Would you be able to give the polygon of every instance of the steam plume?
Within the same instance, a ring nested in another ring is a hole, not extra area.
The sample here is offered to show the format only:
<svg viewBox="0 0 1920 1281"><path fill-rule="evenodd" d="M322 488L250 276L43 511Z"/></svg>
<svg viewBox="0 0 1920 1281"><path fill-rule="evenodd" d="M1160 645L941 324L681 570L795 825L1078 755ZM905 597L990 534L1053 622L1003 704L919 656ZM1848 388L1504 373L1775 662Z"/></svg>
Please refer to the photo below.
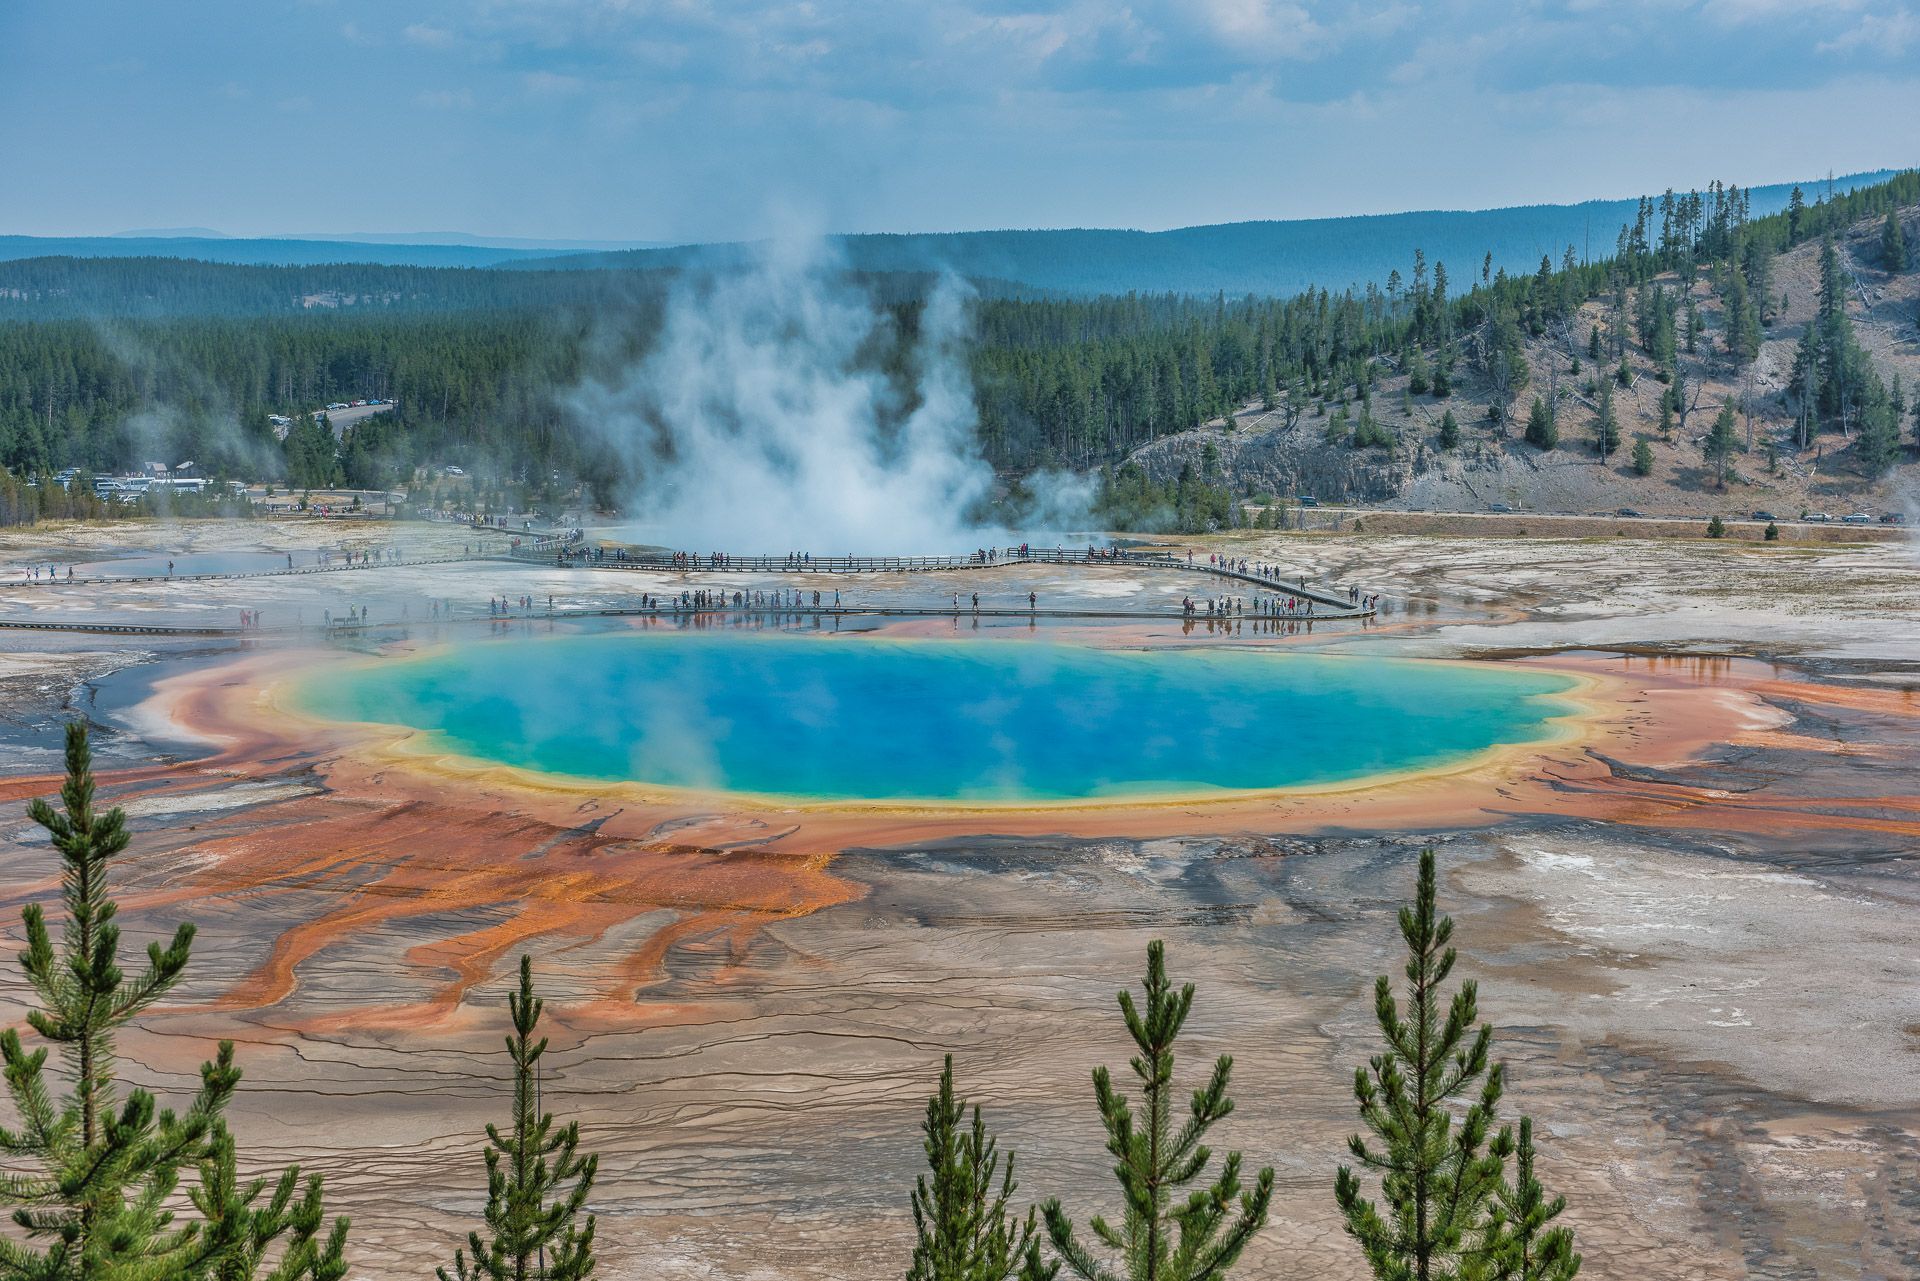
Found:
<svg viewBox="0 0 1920 1281"><path fill-rule="evenodd" d="M982 540L969 518L991 491L993 476L975 446L975 415L965 355L967 296L964 284L943 279L926 300L902 376L888 377L877 357L898 345L892 317L813 242L773 246L742 271L692 277L672 288L657 341L641 361L577 388L567 406L580 422L644 466L644 481L628 508L657 541L697 551L937 554L971 549Z"/></svg>

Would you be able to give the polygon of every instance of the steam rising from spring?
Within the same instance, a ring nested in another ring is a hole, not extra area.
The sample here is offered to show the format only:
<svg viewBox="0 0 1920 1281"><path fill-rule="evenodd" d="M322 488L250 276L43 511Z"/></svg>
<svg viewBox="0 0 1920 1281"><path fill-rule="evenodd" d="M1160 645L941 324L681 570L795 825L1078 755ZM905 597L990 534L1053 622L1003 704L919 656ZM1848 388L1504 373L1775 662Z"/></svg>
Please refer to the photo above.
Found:
<svg viewBox="0 0 1920 1281"><path fill-rule="evenodd" d="M878 367L875 353L896 346L892 316L826 257L823 244L777 245L741 271L687 279L670 293L657 342L639 363L577 389L568 407L626 456L643 460L644 482L626 506L654 541L698 551L938 554L972 550L982 539L967 517L991 491L993 476L975 447L975 414L964 350L968 318L964 285L943 279L926 301L908 360L912 397Z"/></svg>

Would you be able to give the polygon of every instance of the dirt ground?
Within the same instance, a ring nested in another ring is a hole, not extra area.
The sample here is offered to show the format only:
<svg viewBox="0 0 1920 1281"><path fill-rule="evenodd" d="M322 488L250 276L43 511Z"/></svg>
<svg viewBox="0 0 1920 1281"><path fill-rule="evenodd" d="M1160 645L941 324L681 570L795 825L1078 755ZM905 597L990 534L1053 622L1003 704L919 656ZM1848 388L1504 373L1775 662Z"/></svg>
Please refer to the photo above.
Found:
<svg viewBox="0 0 1920 1281"><path fill-rule="evenodd" d="M1725 739L1674 761L1635 746L1541 757L1469 823L1434 815L1384 832L1337 813L1263 829L1198 808L1179 834L971 831L854 845L771 878L781 818L713 813L631 840L603 805L570 816L504 787L439 791L316 742L195 767L196 746L145 701L156 679L231 671L278 643L7 635L0 673L5 938L18 946L17 907L49 895L47 854L17 810L51 766L59 721L77 708L97 719L110 791L128 804L136 839L122 870L129 938L140 942L185 915L201 926L190 982L126 1044L129 1071L175 1095L214 1036L234 1036L247 1077L234 1115L244 1152L325 1172L331 1201L355 1218L355 1278L429 1277L471 1223L484 1187L478 1127L505 1110L501 1036L512 939L532 932L554 1037L544 1095L602 1155L600 1235L608 1278L877 1281L905 1270L920 1114L944 1052L1020 1161L1020 1200L1058 1195L1078 1217L1116 1208L1087 1074L1127 1055L1112 993L1137 980L1147 939L1167 939L1174 975L1200 986L1182 1077L1219 1052L1234 1053L1237 1108L1219 1143L1276 1168L1276 1210L1236 1275L1359 1279L1364 1266L1340 1232L1330 1184L1353 1121L1351 1073L1373 1050L1370 980L1395 966L1393 920L1423 843L1442 851L1442 896L1511 1074L1508 1107L1537 1117L1545 1180L1565 1195L1591 1277L1886 1279L1920 1276L1920 1024L1915 1021L1920 785L1920 565L1908 543L1762 545L1672 539L1431 537L1385 533L1240 536L1204 544L1386 596L1376 628L1323 628L1301 642L1336 652L1479 659L1589 651L1629 689L1625 725L1677 698L1731 699ZM418 601L523 593L585 603L674 587L675 578L478 564L192 583L0 590L0 617L219 618L242 606L305 619L358 599L423 644ZM0 534L0 564L129 550L299 550L348 538L450 547L466 530L342 528L314 521ZM1155 600L1181 585L1035 569L1022 577L875 580L850 587L882 602L964 590ZM1172 631L1128 633L1126 644L1260 643Z"/></svg>

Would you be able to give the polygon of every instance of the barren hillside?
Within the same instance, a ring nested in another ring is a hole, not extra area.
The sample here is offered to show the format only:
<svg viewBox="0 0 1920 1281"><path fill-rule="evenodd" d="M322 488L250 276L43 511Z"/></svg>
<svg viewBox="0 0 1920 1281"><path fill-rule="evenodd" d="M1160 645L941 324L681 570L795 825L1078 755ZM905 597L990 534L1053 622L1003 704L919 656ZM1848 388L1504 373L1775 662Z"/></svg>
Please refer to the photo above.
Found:
<svg viewBox="0 0 1920 1281"><path fill-rule="evenodd" d="M1589 299L1566 325L1524 339L1529 382L1514 399L1508 423L1490 421L1491 389L1468 357L1458 360L1452 396L1411 395L1408 375L1391 355L1380 357L1370 413L1396 437L1389 447L1360 447L1327 438L1328 421L1339 405L1309 401L1290 416L1284 397L1272 412L1250 403L1233 420L1162 438L1132 456L1156 480L1171 479L1186 465L1209 470L1238 491L1255 496L1301 494L1394 507L1475 510L1497 503L1546 512L1591 513L1625 508L1678 516L1765 509L1787 517L1802 512L1900 511L1913 519L1920 506L1920 465L1912 407L1920 388L1920 268L1892 275L1879 263L1880 220L1855 224L1836 246L1852 285L1847 305L1858 340L1888 384L1898 375L1906 395L1902 459L1887 476L1871 480L1857 463L1853 439L1827 431L1800 449L1787 390L1797 346L1817 309L1820 244L1806 242L1772 259L1771 305L1776 308L1755 361L1739 370L1725 353L1725 303L1704 271L1685 294L1699 309L1701 328L1689 353L1683 331L1677 360L1692 411L1662 436L1659 407L1669 385L1656 377L1656 365L1629 329L1626 359L1632 383L1619 386L1609 340L1598 363L1588 355L1590 329L1610 335L1608 301ZM1725 488L1716 484L1702 447L1714 415L1729 397L1738 405L1740 448ZM1604 463L1595 450L1595 379L1611 379L1622 444ZM1558 448L1540 450L1520 439L1530 404L1536 394L1557 405ZM1649 476L1633 473L1633 445L1645 438L1654 458ZM1453 450L1440 448L1439 425L1450 409L1461 431ZM1920 206L1902 210L1909 243L1920 233ZM1683 289L1679 278L1669 273L1654 282L1671 292ZM1460 345L1469 352L1478 335L1466 334Z"/></svg>

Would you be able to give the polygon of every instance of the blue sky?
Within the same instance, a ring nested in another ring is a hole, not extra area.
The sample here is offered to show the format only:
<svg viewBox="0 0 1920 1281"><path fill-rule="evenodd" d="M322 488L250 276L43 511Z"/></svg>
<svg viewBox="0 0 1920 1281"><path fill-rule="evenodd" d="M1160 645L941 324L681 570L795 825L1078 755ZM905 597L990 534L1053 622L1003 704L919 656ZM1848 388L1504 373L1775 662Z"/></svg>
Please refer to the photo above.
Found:
<svg viewBox="0 0 1920 1281"><path fill-rule="evenodd" d="M1729 179L1748 184L1920 162L1920 0L1577 0L1571 3L1253 0L437 0L5 0L0 18L0 233L93 234L148 227L208 226L232 233L457 230L496 235L646 240L728 238L796 230L945 230L1016 226L1172 226L1235 220L1569 201Z"/></svg>

